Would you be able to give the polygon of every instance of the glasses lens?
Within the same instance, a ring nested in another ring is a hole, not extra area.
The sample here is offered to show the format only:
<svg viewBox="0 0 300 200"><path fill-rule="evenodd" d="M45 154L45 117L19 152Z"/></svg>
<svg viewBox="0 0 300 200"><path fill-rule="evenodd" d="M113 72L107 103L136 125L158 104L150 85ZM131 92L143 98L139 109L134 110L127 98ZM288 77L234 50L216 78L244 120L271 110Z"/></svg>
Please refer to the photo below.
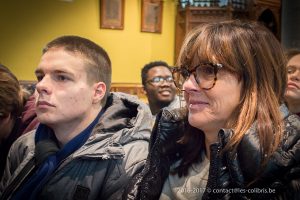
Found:
<svg viewBox="0 0 300 200"><path fill-rule="evenodd" d="M174 81L172 77L170 76L167 77L163 80L166 80L168 83L172 83Z"/></svg>
<svg viewBox="0 0 300 200"><path fill-rule="evenodd" d="M212 88L214 85L216 78L216 70L214 66L210 64L201 64L203 65L199 65L196 69L196 71L195 73L197 81L201 88L208 89Z"/></svg>
<svg viewBox="0 0 300 200"><path fill-rule="evenodd" d="M167 83L173 83L173 79L172 76L162 77L158 76L156 77L155 77L148 81L149 82L150 82L155 85L163 84L165 80Z"/></svg>
<svg viewBox="0 0 300 200"><path fill-rule="evenodd" d="M155 77L150 81L153 83L159 83L161 81L161 77Z"/></svg>
<svg viewBox="0 0 300 200"><path fill-rule="evenodd" d="M216 65L208 63L209 64L202 64L197 66L191 70L188 70L188 69L184 67L178 68L174 68L173 71L173 77L175 84L178 89L182 90L184 82L188 79L191 74L193 74L194 78L201 88L206 89L210 89L214 86L217 79L217 76L216 76L218 69L222 67L222 65L220 64L216 64Z"/></svg>

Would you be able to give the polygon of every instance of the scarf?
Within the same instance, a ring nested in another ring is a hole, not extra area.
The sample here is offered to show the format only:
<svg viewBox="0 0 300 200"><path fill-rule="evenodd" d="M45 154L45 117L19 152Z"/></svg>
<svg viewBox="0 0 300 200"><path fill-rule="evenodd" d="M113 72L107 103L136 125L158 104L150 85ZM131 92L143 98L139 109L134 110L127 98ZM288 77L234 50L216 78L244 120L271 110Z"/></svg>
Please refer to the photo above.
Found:
<svg viewBox="0 0 300 200"><path fill-rule="evenodd" d="M104 109L102 109L92 123L88 127L75 137L63 146L62 149L59 149L58 142L52 130L44 124L40 124L37 129L35 137L36 149L35 147L36 167L33 173L29 175L28 179L25 179L25 181L12 196L11 200L17 200L21 199L25 200L30 200L37 199L39 194L44 186L51 176L59 166L64 159L66 158L82 146L83 146L89 137L94 127L98 123L99 119L104 112Z"/></svg>

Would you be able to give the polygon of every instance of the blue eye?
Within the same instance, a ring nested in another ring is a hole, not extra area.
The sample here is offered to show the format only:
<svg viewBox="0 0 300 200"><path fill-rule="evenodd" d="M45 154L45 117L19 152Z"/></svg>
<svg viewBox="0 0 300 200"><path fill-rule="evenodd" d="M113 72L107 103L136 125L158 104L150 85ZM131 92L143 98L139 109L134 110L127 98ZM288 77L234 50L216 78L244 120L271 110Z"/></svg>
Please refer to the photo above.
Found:
<svg viewBox="0 0 300 200"><path fill-rule="evenodd" d="M58 75L57 78L57 80L61 81L65 81L69 79L65 76L63 75Z"/></svg>

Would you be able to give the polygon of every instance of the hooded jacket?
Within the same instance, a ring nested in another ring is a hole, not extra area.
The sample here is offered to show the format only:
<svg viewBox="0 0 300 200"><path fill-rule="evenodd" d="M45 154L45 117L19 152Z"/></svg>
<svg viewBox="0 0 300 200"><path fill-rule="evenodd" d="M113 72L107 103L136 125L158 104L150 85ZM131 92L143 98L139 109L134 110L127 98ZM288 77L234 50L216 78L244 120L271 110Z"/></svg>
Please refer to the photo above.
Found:
<svg viewBox="0 0 300 200"><path fill-rule="evenodd" d="M148 107L133 96L122 93L111 93L107 101L106 108L85 144L61 162L51 178L45 184L39 195L39 199L120 199L124 188L130 178L140 171L143 167L148 153L148 141L150 136L151 124L151 113ZM11 195L30 174L38 162L37 159L34 139L35 131L33 131L20 137L13 145L10 151L6 168L0 184L0 191L1 199L9 199Z"/></svg>

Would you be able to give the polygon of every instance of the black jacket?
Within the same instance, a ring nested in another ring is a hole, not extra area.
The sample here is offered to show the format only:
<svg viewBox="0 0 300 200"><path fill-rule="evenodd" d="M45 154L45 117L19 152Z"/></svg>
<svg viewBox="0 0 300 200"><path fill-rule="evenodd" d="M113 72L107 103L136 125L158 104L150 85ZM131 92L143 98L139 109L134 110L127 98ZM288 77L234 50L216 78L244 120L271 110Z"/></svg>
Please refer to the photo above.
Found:
<svg viewBox="0 0 300 200"><path fill-rule="evenodd" d="M274 154L272 155L264 169L260 169L261 154L258 137L254 124L244 136L235 152L221 152L233 133L231 130L220 130L218 143L211 145L211 153L209 175L208 181L205 192L202 199L300 199L300 117L289 113L285 106L282 106L285 127L283 140ZM150 152L148 156L146 165L143 171L134 178L129 185L123 199L143 199L147 200L159 198L164 183L169 174L170 166L175 159L165 156L164 152L165 144L161 136L170 134L181 135L185 127L183 123L185 116L181 116L183 112L165 110L159 115L152 134ZM173 145L175 153L171 151L173 155L180 155L180 148ZM253 180L255 182L250 184Z"/></svg>

